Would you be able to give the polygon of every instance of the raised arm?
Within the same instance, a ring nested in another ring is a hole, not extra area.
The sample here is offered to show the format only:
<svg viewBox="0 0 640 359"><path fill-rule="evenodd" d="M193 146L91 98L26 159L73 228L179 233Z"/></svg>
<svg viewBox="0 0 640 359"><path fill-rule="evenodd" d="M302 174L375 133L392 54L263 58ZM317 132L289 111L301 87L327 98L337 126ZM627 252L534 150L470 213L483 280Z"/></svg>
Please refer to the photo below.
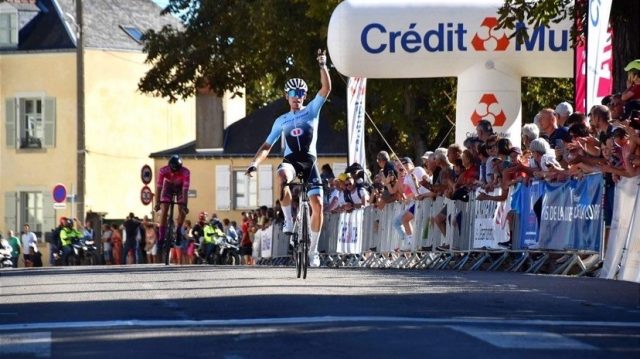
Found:
<svg viewBox="0 0 640 359"><path fill-rule="evenodd" d="M331 81L326 63L327 58L326 57L326 50L318 49L318 54L317 58L320 68L320 72L321 88L318 93L320 95L325 98L327 98L331 90Z"/></svg>

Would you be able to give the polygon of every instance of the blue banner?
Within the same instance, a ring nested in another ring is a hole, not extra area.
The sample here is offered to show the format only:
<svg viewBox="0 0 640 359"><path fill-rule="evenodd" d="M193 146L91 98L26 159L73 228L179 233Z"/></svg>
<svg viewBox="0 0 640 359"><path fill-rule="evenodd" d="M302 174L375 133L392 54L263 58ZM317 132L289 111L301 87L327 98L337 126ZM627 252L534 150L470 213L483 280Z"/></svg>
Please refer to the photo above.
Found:
<svg viewBox="0 0 640 359"><path fill-rule="evenodd" d="M580 180L573 180L557 183L544 183L544 193L540 210L539 247L545 249L566 250L566 249L599 251L602 234L603 218L602 206L603 194L603 179L601 173L587 176Z"/></svg>
<svg viewBox="0 0 640 359"><path fill-rule="evenodd" d="M529 186L521 185L516 195L517 197L512 203L512 209L520 211L519 215L519 239L518 248L523 249L535 249L539 248L539 227L540 205L544 191L544 184L539 181L534 181Z"/></svg>

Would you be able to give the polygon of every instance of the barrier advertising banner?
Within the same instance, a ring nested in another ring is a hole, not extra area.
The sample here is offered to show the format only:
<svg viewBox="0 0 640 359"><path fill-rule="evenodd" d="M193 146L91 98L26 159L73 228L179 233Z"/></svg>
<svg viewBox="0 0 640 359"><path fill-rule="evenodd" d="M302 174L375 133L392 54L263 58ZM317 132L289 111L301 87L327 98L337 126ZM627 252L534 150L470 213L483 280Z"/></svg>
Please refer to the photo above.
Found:
<svg viewBox="0 0 640 359"><path fill-rule="evenodd" d="M341 213L338 227L339 231L338 233L337 250L338 253L347 253L354 254L361 253L362 249L362 239L360 235L362 233L363 215L363 211L354 211L350 213Z"/></svg>
<svg viewBox="0 0 640 359"><path fill-rule="evenodd" d="M541 199L544 192L544 186L542 182L538 181L534 181L529 186L521 185L519 189L518 197L519 205L511 205L515 208L519 208L520 212L519 233L519 240L520 242L518 247L523 249L530 248L532 249L539 248L538 240L539 217L536 213L535 208L539 208Z"/></svg>
<svg viewBox="0 0 640 359"><path fill-rule="evenodd" d="M496 216L498 208L498 202L494 201L477 201L476 203L474 215L475 215L473 237L473 248L497 248L499 240L494 234L496 225ZM500 190L499 189L488 193L490 195L498 195ZM476 197L480 191L481 190L476 190Z"/></svg>
<svg viewBox="0 0 640 359"><path fill-rule="evenodd" d="M270 227L263 231L258 232L262 232L261 237L261 252L260 257L265 258L271 258L272 256L273 229Z"/></svg>
<svg viewBox="0 0 640 359"><path fill-rule="evenodd" d="M557 183L544 183L545 191L542 202L540 217L539 244L541 248L558 250L573 249L600 251L600 241L603 225L602 201L603 197L603 180L601 174L594 174L579 180L573 180Z"/></svg>

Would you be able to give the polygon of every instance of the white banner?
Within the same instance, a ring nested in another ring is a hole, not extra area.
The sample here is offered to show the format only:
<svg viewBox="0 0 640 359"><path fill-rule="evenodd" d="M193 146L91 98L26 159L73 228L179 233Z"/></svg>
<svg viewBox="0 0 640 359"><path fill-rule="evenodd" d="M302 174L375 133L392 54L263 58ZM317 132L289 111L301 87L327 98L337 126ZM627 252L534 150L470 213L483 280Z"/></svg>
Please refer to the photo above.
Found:
<svg viewBox="0 0 640 359"><path fill-rule="evenodd" d="M587 49L586 53L587 59L586 84L586 111L589 111L592 106L599 104L602 98L610 94L612 83L612 51L611 34L608 30L609 26L609 17L611 8L612 0L589 0L587 32Z"/></svg>
<svg viewBox="0 0 640 359"><path fill-rule="evenodd" d="M362 252L362 240L361 235L363 232L363 211L356 210L350 213L341 213L338 229L337 253L341 253L358 254Z"/></svg>
<svg viewBox="0 0 640 359"><path fill-rule="evenodd" d="M271 258L272 256L272 248L273 230L272 226L270 226L264 230L258 232L262 232L261 235L261 253L260 257L265 258Z"/></svg>
<svg viewBox="0 0 640 359"><path fill-rule="evenodd" d="M634 207L636 197L638 194L638 178L623 178L616 184L614 198L614 205L608 243L604 255L604 262L602 270L600 274L601 278L613 279L617 278L618 267L622 259L624 250L631 225L633 212L629 210Z"/></svg>
<svg viewBox="0 0 640 359"><path fill-rule="evenodd" d="M349 144L348 153L348 165L352 164L356 162L362 165L366 169L365 140L364 132L365 126L365 106L366 84L366 78L355 78L349 78L347 91L348 129Z"/></svg>
<svg viewBox="0 0 640 359"><path fill-rule="evenodd" d="M640 282L640 237L638 237L638 233L640 233L640 191L638 191L636 196L634 209L632 211L633 214L631 223L627 232L627 240L626 251L623 255L619 278L620 279L629 281ZM636 180L640 180L640 178L635 177Z"/></svg>
<svg viewBox="0 0 640 359"><path fill-rule="evenodd" d="M504 241L504 232L501 230L502 226L500 222L500 210L504 210L504 203L493 201L476 201L475 212L475 216L473 236L473 248L499 248L498 244L500 241ZM501 191L499 188L486 194L494 196L499 195ZM476 192L476 196L482 191L478 189Z"/></svg>

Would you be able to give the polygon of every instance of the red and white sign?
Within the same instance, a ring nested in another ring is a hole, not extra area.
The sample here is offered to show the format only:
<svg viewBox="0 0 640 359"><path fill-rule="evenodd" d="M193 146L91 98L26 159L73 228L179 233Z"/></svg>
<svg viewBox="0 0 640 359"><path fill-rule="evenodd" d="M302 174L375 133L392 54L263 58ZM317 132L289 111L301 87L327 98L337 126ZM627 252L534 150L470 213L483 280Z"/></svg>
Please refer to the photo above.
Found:
<svg viewBox="0 0 640 359"><path fill-rule="evenodd" d="M140 198L143 205L149 205L152 201L154 196L150 188L146 185L144 185L141 191Z"/></svg>

